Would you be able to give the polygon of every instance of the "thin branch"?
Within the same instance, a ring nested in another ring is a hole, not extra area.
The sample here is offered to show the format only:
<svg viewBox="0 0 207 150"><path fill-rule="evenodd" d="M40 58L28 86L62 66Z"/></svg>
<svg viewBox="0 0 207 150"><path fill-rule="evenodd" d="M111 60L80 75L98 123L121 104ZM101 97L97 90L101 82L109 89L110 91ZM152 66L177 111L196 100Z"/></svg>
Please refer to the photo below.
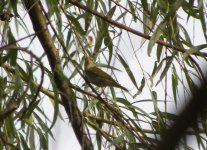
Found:
<svg viewBox="0 0 207 150"><path fill-rule="evenodd" d="M106 16L105 15L98 12L97 11L90 8L85 5L82 4L75 0L69 0L70 3L78 7L79 8L84 10L90 13L91 13L96 16L111 24L112 25L113 25L119 28L127 31L134 34L149 40L151 39L151 36L145 34L136 30L125 25L113 20L113 19L110 18ZM161 40L157 40L156 43L162 45L166 47L171 48L180 52L184 53L188 50L186 49L172 45L168 43ZM197 53L193 53L194 55L201 56L207 56L207 53L201 52Z"/></svg>

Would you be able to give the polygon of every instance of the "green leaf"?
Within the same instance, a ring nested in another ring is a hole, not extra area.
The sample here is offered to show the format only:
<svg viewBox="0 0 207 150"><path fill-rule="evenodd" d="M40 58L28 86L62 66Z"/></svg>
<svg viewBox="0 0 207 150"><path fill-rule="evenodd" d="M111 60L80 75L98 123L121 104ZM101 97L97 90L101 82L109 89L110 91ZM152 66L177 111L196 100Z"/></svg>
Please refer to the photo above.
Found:
<svg viewBox="0 0 207 150"><path fill-rule="evenodd" d="M156 86L159 84L166 75L171 65L174 58L172 55L167 61L167 63L162 73L161 73L159 81L156 83Z"/></svg>
<svg viewBox="0 0 207 150"><path fill-rule="evenodd" d="M11 49L9 50L8 51L8 55L10 62L11 65L14 66L16 65L17 57L17 50ZM14 45L15 47L16 45L15 40L16 42L16 40L12 32L11 33L11 29L9 27L8 34L8 41L9 45L10 43Z"/></svg>
<svg viewBox="0 0 207 150"><path fill-rule="evenodd" d="M111 147L113 145L117 145L123 142L124 140L125 135L123 134L121 135L116 138L111 142L110 143L109 147Z"/></svg>
<svg viewBox="0 0 207 150"><path fill-rule="evenodd" d="M135 97L140 94L141 94L141 91L142 93L144 86L145 88L145 78L143 77L141 82L141 86L138 88L138 92L132 97Z"/></svg>
<svg viewBox="0 0 207 150"><path fill-rule="evenodd" d="M119 60L120 58L121 63L126 71L132 82L135 86L138 90L138 85L137 84L134 76L130 69L130 67L128 65L120 55L118 53Z"/></svg>
<svg viewBox="0 0 207 150"><path fill-rule="evenodd" d="M110 64L112 58L113 50L113 43L111 38L109 34L108 33L104 39L104 43L106 47L107 46L109 51L109 55L108 64Z"/></svg>
<svg viewBox="0 0 207 150"><path fill-rule="evenodd" d="M73 26L80 35L84 36L86 32L84 31L82 27L77 18L76 18L71 15L67 15L67 17L71 22Z"/></svg>
<svg viewBox="0 0 207 150"><path fill-rule="evenodd" d="M199 18L202 26L204 37L205 35L206 42L207 40L207 33L206 20L206 11L204 14L203 10L205 9L203 6L202 0L201 2L201 7L199 7Z"/></svg>
<svg viewBox="0 0 207 150"><path fill-rule="evenodd" d="M24 136L20 133L19 134L21 140L22 146L24 150L30 150L30 148L28 146L26 141L25 140Z"/></svg>
<svg viewBox="0 0 207 150"><path fill-rule="evenodd" d="M133 18L136 23L137 19L137 18L134 6L132 2L130 1L128 1L129 8L132 14Z"/></svg>
<svg viewBox="0 0 207 150"><path fill-rule="evenodd" d="M135 116L137 116L137 114L134 108L133 109L133 105L127 100L123 98L119 98L121 97L117 98L116 97L116 101L122 104L128 108L133 114Z"/></svg>
<svg viewBox="0 0 207 150"><path fill-rule="evenodd" d="M195 46L191 48L184 53L184 59L190 55L190 54L199 53L200 51L201 50L207 47L207 44L203 44L201 45Z"/></svg>
<svg viewBox="0 0 207 150"><path fill-rule="evenodd" d="M84 16L85 24L85 31L87 32L91 23L93 15L91 14L93 13L85 12ZM88 7L92 9L94 9L94 4L93 0L87 0L86 4L87 6Z"/></svg>
<svg viewBox="0 0 207 150"><path fill-rule="evenodd" d="M93 51L94 55L97 55L100 51L102 44L104 38L107 37L108 33L108 23L105 22L105 21L98 19L100 28L98 34L97 32L96 44L95 42L94 53Z"/></svg>
<svg viewBox="0 0 207 150"><path fill-rule="evenodd" d="M166 26L166 22L161 22L158 26L155 31L151 37L150 42L149 40L148 48L147 52L148 56L151 56L152 49L157 40L159 40L159 39L163 32Z"/></svg>
<svg viewBox="0 0 207 150"><path fill-rule="evenodd" d="M150 32L149 28L152 29L153 25L153 23L149 15L147 13L146 15L146 11L144 15L143 13L143 22L144 22L143 26L143 30L146 35L148 35Z"/></svg>
<svg viewBox="0 0 207 150"><path fill-rule="evenodd" d="M159 44L158 43L157 50L157 61L160 62L160 58L162 53L163 45Z"/></svg>
<svg viewBox="0 0 207 150"><path fill-rule="evenodd" d="M185 75L188 85L192 94L193 92L194 94L196 87L193 81L186 70L184 70Z"/></svg>
<svg viewBox="0 0 207 150"><path fill-rule="evenodd" d="M59 104L58 99L59 95L59 91L53 81L52 83L51 81L54 93L54 100L52 104L53 104L54 108L54 112L53 119L48 131L52 131L51 130L54 126L57 120L59 111Z"/></svg>
<svg viewBox="0 0 207 150"><path fill-rule="evenodd" d="M35 101L32 105L33 106L29 106L31 107L27 110L25 117L29 118L30 116L34 111L37 107L40 101L41 100L39 100Z"/></svg>
<svg viewBox="0 0 207 150"><path fill-rule="evenodd" d="M174 69L173 68L172 79L172 86L173 94L175 102L176 107L177 105L177 93L176 95L178 86L178 81L176 73Z"/></svg>
<svg viewBox="0 0 207 150"><path fill-rule="evenodd" d="M107 14L107 17L112 18L116 9L116 6L115 6L111 8Z"/></svg>

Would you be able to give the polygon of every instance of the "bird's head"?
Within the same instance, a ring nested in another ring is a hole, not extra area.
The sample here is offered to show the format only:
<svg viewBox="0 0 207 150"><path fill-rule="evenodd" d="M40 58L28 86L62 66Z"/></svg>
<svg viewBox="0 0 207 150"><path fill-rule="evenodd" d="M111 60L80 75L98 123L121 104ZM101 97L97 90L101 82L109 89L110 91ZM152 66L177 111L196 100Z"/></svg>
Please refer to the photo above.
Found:
<svg viewBox="0 0 207 150"><path fill-rule="evenodd" d="M90 68L96 66L93 59L89 56L86 56L85 59L85 67L84 65L85 69L89 69Z"/></svg>

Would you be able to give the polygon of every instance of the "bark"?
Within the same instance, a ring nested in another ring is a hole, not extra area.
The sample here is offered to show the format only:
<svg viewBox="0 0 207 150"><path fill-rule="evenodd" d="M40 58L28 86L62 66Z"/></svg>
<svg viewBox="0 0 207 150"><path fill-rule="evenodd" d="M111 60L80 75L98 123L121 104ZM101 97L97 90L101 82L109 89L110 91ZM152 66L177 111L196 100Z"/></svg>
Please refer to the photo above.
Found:
<svg viewBox="0 0 207 150"><path fill-rule="evenodd" d="M75 95L72 89L69 87L67 77L64 75L63 70L61 66L61 60L59 56L59 51L55 46L53 41L51 35L48 30L46 20L42 12L41 7L38 1L36 0L24 0L26 8L28 11L31 20L33 25L33 28L36 32L43 31L37 35L40 42L46 54L49 61L50 66L54 76L54 80L59 91L61 95L61 99L64 107L67 114L70 119L73 129L77 138L82 149L87 150L92 150L93 146L85 130L84 126L83 117L77 105L77 103Z"/></svg>

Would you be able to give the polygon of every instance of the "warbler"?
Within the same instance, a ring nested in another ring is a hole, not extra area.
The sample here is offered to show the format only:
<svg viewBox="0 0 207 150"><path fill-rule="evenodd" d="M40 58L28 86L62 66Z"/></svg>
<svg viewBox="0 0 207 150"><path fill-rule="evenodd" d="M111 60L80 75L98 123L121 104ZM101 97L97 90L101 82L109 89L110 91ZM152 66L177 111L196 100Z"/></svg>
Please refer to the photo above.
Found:
<svg viewBox="0 0 207 150"><path fill-rule="evenodd" d="M90 82L97 86L102 87L107 87L105 86L113 87L117 87L122 89L128 92L128 90L124 87L122 86L118 83L109 75L105 72L98 68L91 57L87 56L85 57L84 74L89 81Z"/></svg>

